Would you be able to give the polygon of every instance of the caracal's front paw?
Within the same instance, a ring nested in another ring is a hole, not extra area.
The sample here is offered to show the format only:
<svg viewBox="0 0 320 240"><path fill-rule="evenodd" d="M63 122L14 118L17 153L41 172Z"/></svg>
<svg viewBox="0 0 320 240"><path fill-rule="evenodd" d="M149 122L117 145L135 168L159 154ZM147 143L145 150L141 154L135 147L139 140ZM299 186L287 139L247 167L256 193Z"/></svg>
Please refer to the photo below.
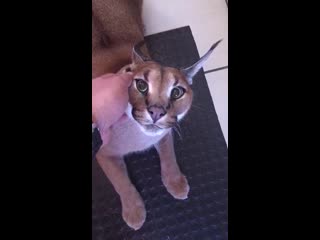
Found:
<svg viewBox="0 0 320 240"><path fill-rule="evenodd" d="M167 190L174 198L183 200L188 198L188 194L190 189L188 182L185 176L181 174L177 176L172 176L162 177L163 182Z"/></svg>
<svg viewBox="0 0 320 240"><path fill-rule="evenodd" d="M134 192L136 193L131 193L127 196L124 196L124 201L122 201L122 216L127 225L135 230L136 230L140 229L145 221L146 217L146 212L144 204L138 192Z"/></svg>

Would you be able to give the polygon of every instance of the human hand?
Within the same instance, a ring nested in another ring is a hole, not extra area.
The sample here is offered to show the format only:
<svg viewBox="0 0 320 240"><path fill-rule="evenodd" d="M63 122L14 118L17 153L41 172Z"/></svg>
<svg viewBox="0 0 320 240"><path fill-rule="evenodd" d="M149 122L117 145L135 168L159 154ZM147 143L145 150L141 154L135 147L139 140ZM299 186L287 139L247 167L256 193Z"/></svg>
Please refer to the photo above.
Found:
<svg viewBox="0 0 320 240"><path fill-rule="evenodd" d="M100 130L101 136L105 145L108 140L108 130L115 122L119 120L124 113L128 105L128 88L131 84L132 80L132 76L129 74L107 74L92 80L92 121L97 125Z"/></svg>

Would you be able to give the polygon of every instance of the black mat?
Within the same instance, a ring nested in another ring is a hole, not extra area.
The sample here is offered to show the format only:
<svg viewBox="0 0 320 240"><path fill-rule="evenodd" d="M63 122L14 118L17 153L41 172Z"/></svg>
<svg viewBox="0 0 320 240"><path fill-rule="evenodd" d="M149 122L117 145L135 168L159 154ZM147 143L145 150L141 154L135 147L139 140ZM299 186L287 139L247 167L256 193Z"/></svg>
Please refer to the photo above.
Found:
<svg viewBox="0 0 320 240"><path fill-rule="evenodd" d="M181 123L182 140L176 134L175 145L177 160L183 172L187 177L190 185L189 199L183 201L174 199L166 190L161 181L159 158L154 149L144 154L136 154L126 159L127 164L131 178L144 200L147 212L147 220L141 229L137 231L132 230L122 221L120 200L95 160L92 165L93 180L92 185L92 240L99 240L223 240L227 239L227 197L228 193L227 180L227 164L228 158L227 147L218 120L203 71L195 77L193 87L195 97L193 106L190 113ZM189 65L198 60L199 55L189 26L177 29L157 34L146 37L147 44L152 57L156 60L170 66L180 67ZM211 39L213 43L219 39Z"/></svg>

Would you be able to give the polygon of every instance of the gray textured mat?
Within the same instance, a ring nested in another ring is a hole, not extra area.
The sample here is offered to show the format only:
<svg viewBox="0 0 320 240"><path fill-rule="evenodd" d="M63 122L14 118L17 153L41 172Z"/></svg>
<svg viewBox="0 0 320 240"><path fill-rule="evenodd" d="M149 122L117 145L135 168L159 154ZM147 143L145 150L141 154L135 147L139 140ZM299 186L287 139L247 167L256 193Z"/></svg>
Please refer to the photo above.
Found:
<svg viewBox="0 0 320 240"><path fill-rule="evenodd" d="M227 239L227 197L228 193L227 168L228 155L227 148L218 120L203 71L201 71L194 80L193 88L194 92L194 104L190 112L181 124L182 139L175 135L175 145L177 160L189 182L190 188L189 198L183 201L174 199L166 190L161 181L159 159L154 148L143 154L134 154L126 159L130 177L140 193L145 203L147 212L147 220L141 229L137 231L132 230L122 221L120 201L112 186L95 161L92 162L92 240L99 240L223 240ZM180 67L187 66L198 60L199 55L189 26L145 37L152 58L168 66ZM212 39L213 44L219 39Z"/></svg>

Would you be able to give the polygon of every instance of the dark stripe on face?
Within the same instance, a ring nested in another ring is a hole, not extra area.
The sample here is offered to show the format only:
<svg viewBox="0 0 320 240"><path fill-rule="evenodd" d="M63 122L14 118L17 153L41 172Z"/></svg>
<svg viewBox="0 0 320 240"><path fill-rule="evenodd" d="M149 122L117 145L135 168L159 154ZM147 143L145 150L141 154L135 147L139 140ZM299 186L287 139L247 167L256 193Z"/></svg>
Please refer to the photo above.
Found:
<svg viewBox="0 0 320 240"><path fill-rule="evenodd" d="M164 72L165 71L164 67L160 66L160 84L159 89L162 89L162 86L164 82L163 80Z"/></svg>
<svg viewBox="0 0 320 240"><path fill-rule="evenodd" d="M175 81L173 85L176 86L178 84L179 80L177 76L175 75L174 74Z"/></svg>
<svg viewBox="0 0 320 240"><path fill-rule="evenodd" d="M148 77L150 70L146 70L148 71L144 72L144 80L148 82Z"/></svg>

